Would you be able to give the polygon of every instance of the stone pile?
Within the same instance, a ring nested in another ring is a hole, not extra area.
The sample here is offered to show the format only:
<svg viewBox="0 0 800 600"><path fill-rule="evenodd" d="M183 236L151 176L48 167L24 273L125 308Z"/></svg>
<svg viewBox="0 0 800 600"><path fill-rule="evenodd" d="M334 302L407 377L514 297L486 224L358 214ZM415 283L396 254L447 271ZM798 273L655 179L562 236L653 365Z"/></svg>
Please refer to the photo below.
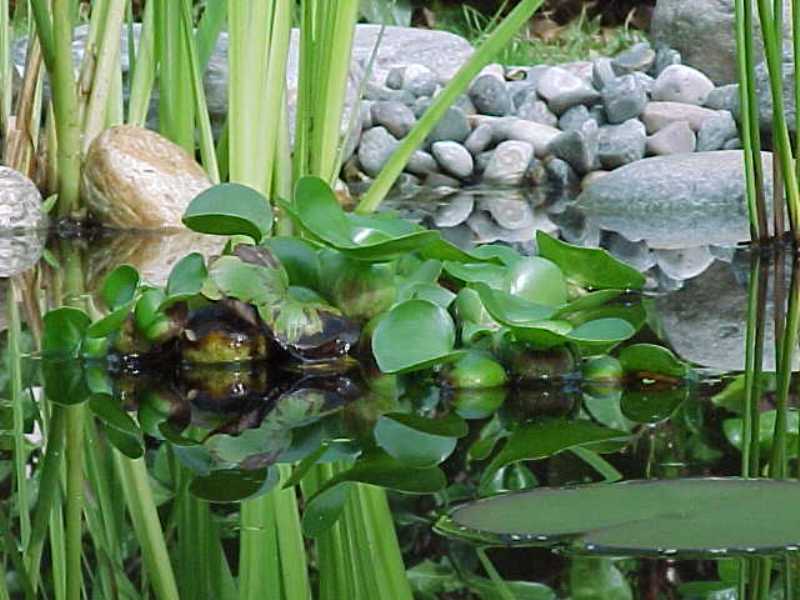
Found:
<svg viewBox="0 0 800 600"><path fill-rule="evenodd" d="M741 148L735 116L736 86L717 87L702 71L681 64L681 55L665 46L655 50L645 41L614 57L561 65L512 68L490 65L473 81L468 91L446 114L407 165L404 182L432 187L483 184L490 186L518 186L545 182L571 188L583 179L584 187L608 172L646 157ZM443 82L425 65L408 65L389 70L383 85L368 85L360 122L363 133L344 172L349 181L375 177L388 161L399 144L428 108Z"/></svg>

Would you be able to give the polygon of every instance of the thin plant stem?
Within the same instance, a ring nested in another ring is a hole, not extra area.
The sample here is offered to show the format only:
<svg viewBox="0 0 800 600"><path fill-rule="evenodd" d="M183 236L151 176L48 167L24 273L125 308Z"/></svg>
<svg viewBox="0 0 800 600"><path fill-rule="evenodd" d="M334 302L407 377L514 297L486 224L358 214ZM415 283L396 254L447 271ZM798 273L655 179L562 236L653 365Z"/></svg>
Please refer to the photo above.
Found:
<svg viewBox="0 0 800 600"><path fill-rule="evenodd" d="M191 70L182 31L182 15L181 2L173 0L155 0L157 11L155 22L156 30L156 45L159 67L159 126L162 134L185 149L189 154L194 154L195 109L191 85L187 86L185 78Z"/></svg>
<svg viewBox="0 0 800 600"><path fill-rule="evenodd" d="M135 63L131 63L131 89L129 101L127 123L142 126L146 123L149 106L156 74L155 25L155 1L151 0L145 4L142 22L140 41Z"/></svg>
<svg viewBox="0 0 800 600"><path fill-rule="evenodd" d="M476 552L482 565L494 584L499 598L503 600L515 600L515 597L505 582L499 574L486 553L484 548L478 547L480 548L476 548Z"/></svg>
<svg viewBox="0 0 800 600"><path fill-rule="evenodd" d="M51 76L53 101L58 142L58 214L62 217L75 217L79 216L81 158L80 153L80 127L76 85L74 79L72 59L72 16L70 2L58 1L53 4L53 38L55 55L52 61L52 67L48 66ZM45 64L48 64L48 53L44 52Z"/></svg>
<svg viewBox="0 0 800 600"><path fill-rule="evenodd" d="M26 600L34 600L35 596L27 571L18 548L18 545L11 532L10 525L4 506L0 505L0 533L1 539L5 548L5 554L9 556L18 576Z"/></svg>
<svg viewBox="0 0 800 600"><path fill-rule="evenodd" d="M66 498L66 555L67 561L66 568L67 596L68 600L81 600L82 594L82 570L81 566L82 544L83 487L84 483L83 462L84 425L86 407L81 404L66 407L66 455L67 475Z"/></svg>
<svg viewBox="0 0 800 600"><path fill-rule="evenodd" d="M9 0L0 0L0 81L4 82L0 95L0 131L5 132L9 126L12 106L12 98L13 94L11 85L12 69L11 50L12 34L9 11Z"/></svg>
<svg viewBox="0 0 800 600"><path fill-rule="evenodd" d="M95 69L91 87L91 91L85 117L83 147L83 152L87 151L90 144L105 126L109 95L112 89L114 77L119 75L118 67L121 35L125 12L126 0L108 0L98 55L98 61Z"/></svg>
<svg viewBox="0 0 800 600"><path fill-rule="evenodd" d="M751 259L750 279L749 283L745 363L745 392L746 404L744 414L742 453L742 476L747 477L754 477L758 475L760 462L759 435L758 437L760 416L759 405L761 394L761 374L762 370L767 282L761 257L757 252L753 252Z"/></svg>
<svg viewBox="0 0 800 600"><path fill-rule="evenodd" d="M27 465L27 456L24 426L24 415L25 411L22 375L21 322L17 298L15 281L11 280L9 285L7 303L8 327L9 380L11 405L13 418L14 458L14 468L21 539L23 548L28 546L31 537L30 498L26 469Z"/></svg>
<svg viewBox="0 0 800 600"><path fill-rule="evenodd" d="M364 214L374 212L386 196L413 153L422 145L425 139L451 106L479 72L505 45L542 4L543 0L522 0L498 26L436 98L408 135L402 141L358 205L357 212Z"/></svg>

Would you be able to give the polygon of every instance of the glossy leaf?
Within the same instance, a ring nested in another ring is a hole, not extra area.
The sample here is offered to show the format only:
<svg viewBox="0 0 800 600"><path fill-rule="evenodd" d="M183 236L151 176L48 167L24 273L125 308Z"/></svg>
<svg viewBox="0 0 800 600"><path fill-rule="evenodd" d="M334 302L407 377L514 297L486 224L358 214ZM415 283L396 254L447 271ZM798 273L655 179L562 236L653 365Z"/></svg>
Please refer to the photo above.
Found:
<svg viewBox="0 0 800 600"><path fill-rule="evenodd" d="M665 375L670 377L681 378L688 374L688 366L677 358L670 350L664 347L652 344L636 344L624 348L619 355L619 360L625 372L637 374L649 374Z"/></svg>
<svg viewBox="0 0 800 600"><path fill-rule="evenodd" d="M484 306L492 318L505 325L513 327L522 326L528 326L549 319L555 311L550 307L531 302L513 295L493 289L482 283L477 283L472 286L477 291Z"/></svg>
<svg viewBox="0 0 800 600"><path fill-rule="evenodd" d="M587 287L597 289L640 289L644 286L645 278L640 272L615 258L603 249L579 247L565 243L539 230L537 234L537 242L539 255L556 263L568 277Z"/></svg>
<svg viewBox="0 0 800 600"><path fill-rule="evenodd" d="M183 215L183 224L196 232L223 236L246 235L259 243L271 231L273 217L269 202L262 194L247 186L233 183L227 183L214 186L203 192L193 199Z"/></svg>
<svg viewBox="0 0 800 600"><path fill-rule="evenodd" d="M213 471L207 475L196 476L192 481L189 490L196 496L209 502L222 503L238 502L265 494L276 486L279 482L280 477L276 468L249 470L234 469Z"/></svg>
<svg viewBox="0 0 800 600"><path fill-rule="evenodd" d="M633 336L636 332L633 326L628 322L622 319L612 318L606 318L587 322L573 329L567 336L571 341L587 344L611 344L623 341Z"/></svg>
<svg viewBox="0 0 800 600"><path fill-rule="evenodd" d="M373 334L372 347L379 368L385 373L398 373L422 369L457 358L458 354L453 352L455 341L455 325L447 311L433 303L426 300L415 299L404 302L396 306L380 320Z"/></svg>
<svg viewBox="0 0 800 600"><path fill-rule="evenodd" d="M87 336L93 338L100 338L105 337L114 332L119 330L134 308L135 300L132 300L126 304L120 306L104 317L93 323L87 330Z"/></svg>
<svg viewBox="0 0 800 600"><path fill-rule="evenodd" d="M768 453L772 448L778 411L771 410L761 413L759 420L759 443L763 452ZM742 447L744 425L743 418L731 418L723 421L723 429L725 436L729 443L740 451ZM789 410L786 420L787 426L787 436L786 448L789 456L797 456L798 427L800 426L800 416L797 410Z"/></svg>
<svg viewBox="0 0 800 600"><path fill-rule="evenodd" d="M134 459L140 458L144 453L144 443L142 431L128 413L124 411L116 400L107 394L96 394L89 399L89 407L92 413L104 424L107 436L114 446L129 458Z"/></svg>
<svg viewBox="0 0 800 600"><path fill-rule="evenodd" d="M628 419L637 423L658 423L672 416L678 408L689 397L689 388L685 386L665 389L647 389L654 386L643 386L638 389L626 389L623 393L620 406L623 415Z"/></svg>
<svg viewBox="0 0 800 600"><path fill-rule="evenodd" d="M69 307L63 307L48 312L44 317L44 333L42 347L45 356L56 356L60 358L77 357L80 351L83 340L91 321L87 315L81 310Z"/></svg>
<svg viewBox="0 0 800 600"><path fill-rule="evenodd" d="M444 271L452 278L464 284L471 284L480 283L485 284L491 288L505 291L507 288L507 268L499 265L488 263L463 263L451 261L444 262Z"/></svg>
<svg viewBox="0 0 800 600"><path fill-rule="evenodd" d="M320 261L316 249L308 242L299 238L291 237L272 237L263 241L263 245L269 248L282 264L288 275L290 284L294 286L306 287L315 290L319 288L321 270Z"/></svg>
<svg viewBox="0 0 800 600"><path fill-rule="evenodd" d="M390 413L380 417L374 429L375 440L380 447L400 462L416 468L432 467L438 465L451 455L455 448L457 439L467 434L467 425L460 417L452 415L444 418L430 419L418 415L401 413Z"/></svg>
<svg viewBox="0 0 800 600"><path fill-rule="evenodd" d="M316 494L306 502L302 517L302 525L303 533L308 537L317 538L331 528L341 516L351 488L353 484L348 482L343 482L326 489L323 493Z"/></svg>
<svg viewBox="0 0 800 600"><path fill-rule="evenodd" d="M563 273L559 267L551 261L541 257L528 257L520 260L507 271L506 278L506 290L513 295L539 305L557 307L567 303L567 284Z"/></svg>
<svg viewBox="0 0 800 600"><path fill-rule="evenodd" d="M136 293L140 281L140 277L136 269L129 265L121 265L109 274L104 281L101 291L101 295L107 307L111 310L115 309L132 301Z"/></svg>
<svg viewBox="0 0 800 600"><path fill-rule="evenodd" d="M490 480L499 468L523 460L540 460L577 446L583 446L605 441L627 439L628 433L608 428L586 421L570 421L562 419L525 424L515 429L509 439L484 472L482 482Z"/></svg>
<svg viewBox="0 0 800 600"><path fill-rule="evenodd" d="M200 293L207 275L207 271L204 257L198 253L191 253L180 260L175 264L169 276L166 288L166 294L169 298L171 303L183 299L191 297Z"/></svg>

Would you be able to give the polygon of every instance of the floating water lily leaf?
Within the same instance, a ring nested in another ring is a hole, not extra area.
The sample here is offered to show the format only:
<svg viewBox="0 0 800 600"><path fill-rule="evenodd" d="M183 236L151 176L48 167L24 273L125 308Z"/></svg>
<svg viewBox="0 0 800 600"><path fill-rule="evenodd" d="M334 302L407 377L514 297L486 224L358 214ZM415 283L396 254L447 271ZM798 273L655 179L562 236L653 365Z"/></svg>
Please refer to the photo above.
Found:
<svg viewBox="0 0 800 600"><path fill-rule="evenodd" d="M269 421L265 421L260 427L253 429L248 429L236 436L221 434L214 435L206 442L206 446L219 465L228 468L232 467L250 470L256 470L268 467L274 463L279 455L291 445L291 435L288 429L278 427Z"/></svg>
<svg viewBox="0 0 800 600"><path fill-rule="evenodd" d="M524 258L511 246L495 244L485 244L475 248L471 251L471 255L486 260L499 260L504 266L511 267Z"/></svg>
<svg viewBox="0 0 800 600"><path fill-rule="evenodd" d="M140 458L144 453L144 444L142 431L133 419L121 407L117 401L107 394L95 394L90 399L88 405L93 414L103 423L107 437L116 448L126 456L132 459Z"/></svg>
<svg viewBox="0 0 800 600"><path fill-rule="evenodd" d="M101 295L107 307L111 310L113 310L133 300L140 282L140 277L135 268L129 265L121 265L113 270L105 279L101 291Z"/></svg>
<svg viewBox="0 0 800 600"><path fill-rule="evenodd" d="M564 419L555 419L541 422L525 424L516 428L501 450L485 470L481 480L483 484L491 480L497 470L504 466L523 460L540 460L574 447L612 440L625 440L629 435L625 432L611 429L583 420L572 421Z"/></svg>
<svg viewBox="0 0 800 600"><path fill-rule="evenodd" d="M209 276L218 289L227 296L249 303L253 303L257 305L273 305L283 300L288 293L288 277L283 269L271 268L245 262L236 256L223 256L212 263L209 269Z"/></svg>
<svg viewBox="0 0 800 600"><path fill-rule="evenodd" d="M502 265L504 261L496 255L491 253L479 254L476 248L476 252L468 252L439 236L433 240L424 247L418 249L419 253L423 258L464 263L475 263L484 262Z"/></svg>
<svg viewBox="0 0 800 600"><path fill-rule="evenodd" d="M556 317L563 317L584 311L592 310L605 305L620 296L623 292L620 290L597 290L597 291L586 293L568 303L561 306L554 315Z"/></svg>
<svg viewBox="0 0 800 600"><path fill-rule="evenodd" d="M539 255L556 263L568 277L587 287L599 289L640 289L644 286L645 280L644 276L635 269L618 260L603 249L578 247L563 242L539 230L537 234L537 242Z"/></svg>
<svg viewBox="0 0 800 600"><path fill-rule="evenodd" d="M622 414L628 419L637 423L657 423L669 418L688 397L689 389L686 385L667 389L647 389L653 386L644 386L640 389L625 389L620 404Z"/></svg>
<svg viewBox="0 0 800 600"><path fill-rule="evenodd" d="M463 356L443 370L442 379L449 387L457 389L485 389L503 386L509 381L505 368L493 356L486 352L474 350L465 353Z"/></svg>
<svg viewBox="0 0 800 600"><path fill-rule="evenodd" d="M303 177L298 182L295 189L295 204L282 203L282 206L297 224L317 239L354 258L376 261L389 260L417 250L440 237L439 232L421 229L399 234L401 226L403 231L408 231L407 227L374 218L368 221L374 228L366 228L364 218L351 220L340 207L331 188L322 179L315 177Z"/></svg>
<svg viewBox="0 0 800 600"><path fill-rule="evenodd" d="M388 310L396 300L397 292L394 263L381 263L371 264L350 258L339 252L324 249L320 254L322 292L330 298L334 305L341 308L343 314L350 318L366 321Z"/></svg>
<svg viewBox="0 0 800 600"><path fill-rule="evenodd" d="M416 468L424 468L438 465L451 455L459 438L463 437L469 431L463 419L455 415L434 419L429 419L415 414L391 413L380 416L374 430L375 440L380 447L400 462Z"/></svg>
<svg viewBox="0 0 800 600"><path fill-rule="evenodd" d="M85 334L91 322L89 317L82 310L69 307L63 307L48 312L44 317L43 353L47 356L56 356L61 358L78 357Z"/></svg>
<svg viewBox="0 0 800 600"><path fill-rule="evenodd" d="M191 253L180 260L175 264L169 276L166 289L167 304L173 304L199 294L203 287L207 274L204 257L198 253Z"/></svg>
<svg viewBox="0 0 800 600"><path fill-rule="evenodd" d="M192 481L189 490L196 496L209 502L222 503L238 502L247 499L263 495L275 487L279 482L280 476L276 468L272 467L268 469L250 470L233 469L213 471L207 475L196 476Z"/></svg>
<svg viewBox="0 0 800 600"><path fill-rule="evenodd" d="M493 289L506 291L507 287L507 267L489 263L463 263L451 261L444 262L444 271L451 277L456 280L466 284L482 283Z"/></svg>
<svg viewBox="0 0 800 600"><path fill-rule="evenodd" d="M303 522L304 532L308 535L318 536L335 523L341 513L349 489L349 484L362 483L386 488L410 494L429 494L442 490L447 484L444 474L438 467L422 468L413 468L406 464L381 451L362 455L351 468L332 477L307 501L307 507L312 506L312 512L307 519L304 515Z"/></svg>
<svg viewBox="0 0 800 600"><path fill-rule="evenodd" d="M399 373L422 369L457 358L461 354L453 351L455 340L455 325L449 313L439 306L426 300L414 299L399 304L383 317L375 329L372 339L372 349L379 367L383 373Z"/></svg>
<svg viewBox="0 0 800 600"><path fill-rule="evenodd" d="M635 556L689 556L748 555L796 550L800 542L800 522L795 514L800 497L800 486L797 482L757 479L709 478L656 481L636 481L614 484L599 484L566 488L545 488L486 499L458 508L437 526L440 532L453 536L480 540L484 542L519 546L534 545L563 545L566 550L578 553Z"/></svg>
<svg viewBox="0 0 800 600"><path fill-rule="evenodd" d="M321 268L319 259L316 249L308 242L299 238L291 237L271 237L261 243L272 251L286 270L291 285L306 287L315 290L319 288Z"/></svg>
<svg viewBox="0 0 800 600"><path fill-rule="evenodd" d="M446 309L452 304L457 296L449 290L437 284L420 282L412 285L404 290L404 293L408 294L409 298L397 298L403 300L416 298L429 301L441 307Z"/></svg>
<svg viewBox="0 0 800 600"><path fill-rule="evenodd" d="M223 236L242 235L248 236L258 243L271 232L273 217L269 202L261 193L249 187L233 183L225 183L210 188L193 199L183 215L183 224L196 232Z"/></svg>
<svg viewBox="0 0 800 600"><path fill-rule="evenodd" d="M619 355L619 360L625 372L636 374L653 374L679 378L686 376L688 372L688 366L677 358L670 350L664 347L652 344L636 344L624 348Z"/></svg>
<svg viewBox="0 0 800 600"><path fill-rule="evenodd" d="M555 307L563 305L567 302L567 284L563 273L559 267L550 260L540 257L527 257L516 262L511 268L506 270L506 290L511 294L536 304Z"/></svg>

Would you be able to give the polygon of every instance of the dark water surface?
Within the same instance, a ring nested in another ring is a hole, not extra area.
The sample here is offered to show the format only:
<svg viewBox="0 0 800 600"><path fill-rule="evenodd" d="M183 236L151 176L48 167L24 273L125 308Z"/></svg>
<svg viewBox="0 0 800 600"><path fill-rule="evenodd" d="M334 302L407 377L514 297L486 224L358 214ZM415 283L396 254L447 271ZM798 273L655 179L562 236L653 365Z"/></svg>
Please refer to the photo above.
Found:
<svg viewBox="0 0 800 600"><path fill-rule="evenodd" d="M219 249L219 240L191 234L161 235L98 233L83 237L53 235L36 266L1 281L0 397L11 398L13 375L8 324L16 317L6 311L12 284L23 316L21 378L27 409L24 419L29 469L42 469L42 411L51 411L50 402L65 405L85 401L96 420L85 467L91 482L110 452L138 453L141 443L164 523L169 523L174 505L189 501L206 508L232 575L239 570L237 503L274 484L277 464L294 465L309 455L336 466L376 451L415 458L424 444L439 444L446 487L432 494L396 492L411 485L400 472L387 479L388 496L412 589L418 598L502 598L471 543L440 537L432 527L449 509L466 501L511 491L606 481L742 475L741 444L745 407L744 368L751 252L735 245L712 245L681 231L683 247L624 236L592 225L591 219L552 203L534 201L534 220L526 228L560 231L569 242L602 246L648 274L646 294L625 300L645 324L632 342L662 343L695 368L690 378L633 385L599 385L585 381L578 365L555 365L555 377L488 390L452 390L430 374L393 378L379 376L374 367L349 361L325 370L304 370L291 365L241 365L235 368L189 368L176 362L70 361L38 354L33 345L43 326L34 305L54 306L63 293L65 272L80 272L89 297L115 264L134 264L146 280L162 284L175 261L190 251ZM795 597L794 557L774 559L771 580L741 586L740 567L756 573L752 561L708 556L701 559L575 556L542 548L493 549L487 553L515 599L737 598L737 590L745 589L748 597ZM493 451L522 425L556 424L565 431L581 422L621 432L613 448L603 448L601 467L570 447L502 468L488 479L484 476ZM11 402L0 404L0 492L10 524L21 518L20 490L13 487L14 426ZM440 433L457 421L466 427L459 435L419 436L392 433L393 415L414 415ZM431 205L398 200L390 207L421 222L432 225L447 201ZM98 489L86 484L87 529L118 518L107 513ZM532 253L529 233L485 227L483 241L505 241ZM105 559L86 534L86 587L101 599L101 584L89 575ZM788 282L793 265L785 257L782 272L770 274L763 320L773 323L775 282ZM796 381L792 380L789 399L789 464L793 466L797 455ZM763 376L762 421L774 422L776 376ZM447 238L468 246L477 240L476 225L463 222L445 226ZM136 582L142 567L132 539L125 539L124 573ZM8 552L4 566L11 597L24 597ZM765 327L764 370L775 369L773 328ZM58 559L45 550L42 562L43 581L50 582ZM181 588L194 574L173 555ZM216 592L192 590L185 597L217 598ZM766 430L760 445L766 456L774 440ZM9 531L20 541L23 531L13 524ZM27 489L28 498L41 497L41 490ZM191 501L180 495L188 484Z"/></svg>

